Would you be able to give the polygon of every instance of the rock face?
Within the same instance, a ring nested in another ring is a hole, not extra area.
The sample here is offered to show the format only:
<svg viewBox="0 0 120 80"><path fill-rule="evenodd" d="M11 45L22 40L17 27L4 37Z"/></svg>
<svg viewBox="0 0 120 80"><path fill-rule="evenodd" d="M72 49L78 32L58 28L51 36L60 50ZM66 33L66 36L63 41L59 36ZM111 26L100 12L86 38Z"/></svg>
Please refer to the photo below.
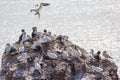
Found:
<svg viewBox="0 0 120 80"><path fill-rule="evenodd" d="M67 36L62 35L58 35L58 36L47 33L42 33L40 34L36 34L37 37L31 38L23 42L17 42L12 45L10 50L6 52L4 52L2 59L0 75L0 80L118 80L117 69L118 69L116 65L111 58L101 57L102 53L99 57L100 57L100 60L99 62L95 56L97 54L87 52L85 49L81 48L78 46L69 41Z"/></svg>

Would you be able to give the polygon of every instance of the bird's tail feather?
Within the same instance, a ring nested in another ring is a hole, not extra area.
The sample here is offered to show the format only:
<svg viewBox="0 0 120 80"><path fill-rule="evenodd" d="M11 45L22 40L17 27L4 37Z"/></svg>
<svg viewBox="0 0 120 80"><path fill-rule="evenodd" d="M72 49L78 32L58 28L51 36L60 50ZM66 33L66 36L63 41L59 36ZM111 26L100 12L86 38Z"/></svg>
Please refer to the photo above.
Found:
<svg viewBox="0 0 120 80"><path fill-rule="evenodd" d="M40 14L39 12L38 17L40 20Z"/></svg>

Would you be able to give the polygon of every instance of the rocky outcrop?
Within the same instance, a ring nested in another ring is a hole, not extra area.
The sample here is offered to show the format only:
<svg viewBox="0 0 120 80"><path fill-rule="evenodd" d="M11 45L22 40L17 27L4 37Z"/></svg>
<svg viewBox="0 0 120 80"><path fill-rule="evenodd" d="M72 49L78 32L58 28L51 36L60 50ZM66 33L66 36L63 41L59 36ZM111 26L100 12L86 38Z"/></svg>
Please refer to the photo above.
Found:
<svg viewBox="0 0 120 80"><path fill-rule="evenodd" d="M69 41L67 36L61 35L56 36L56 35L47 34L47 35L43 33L42 35L38 34L36 35L40 37L31 38L23 42L16 42L11 46L10 47L8 51L7 48L2 57L1 70L0 76L0 80L118 80L117 70L118 68L112 58L107 57L101 57L102 54L100 54L100 60L99 62L95 56L97 54L87 52L86 50L76 45Z"/></svg>

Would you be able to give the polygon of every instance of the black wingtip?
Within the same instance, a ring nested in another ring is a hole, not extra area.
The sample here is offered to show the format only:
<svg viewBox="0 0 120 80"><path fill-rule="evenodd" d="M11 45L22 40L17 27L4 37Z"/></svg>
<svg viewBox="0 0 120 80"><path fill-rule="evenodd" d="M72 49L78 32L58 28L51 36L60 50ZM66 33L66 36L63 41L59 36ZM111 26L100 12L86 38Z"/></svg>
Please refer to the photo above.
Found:
<svg viewBox="0 0 120 80"><path fill-rule="evenodd" d="M47 3L41 3L42 6L49 6L51 4Z"/></svg>

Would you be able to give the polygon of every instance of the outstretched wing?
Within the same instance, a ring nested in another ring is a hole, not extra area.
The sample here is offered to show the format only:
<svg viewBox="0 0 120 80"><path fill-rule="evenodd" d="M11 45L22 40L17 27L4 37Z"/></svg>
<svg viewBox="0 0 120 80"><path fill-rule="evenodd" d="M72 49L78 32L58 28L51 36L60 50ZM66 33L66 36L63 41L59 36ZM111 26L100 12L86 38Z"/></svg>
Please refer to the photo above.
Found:
<svg viewBox="0 0 120 80"><path fill-rule="evenodd" d="M42 6L49 6L51 4L47 3L41 3Z"/></svg>

